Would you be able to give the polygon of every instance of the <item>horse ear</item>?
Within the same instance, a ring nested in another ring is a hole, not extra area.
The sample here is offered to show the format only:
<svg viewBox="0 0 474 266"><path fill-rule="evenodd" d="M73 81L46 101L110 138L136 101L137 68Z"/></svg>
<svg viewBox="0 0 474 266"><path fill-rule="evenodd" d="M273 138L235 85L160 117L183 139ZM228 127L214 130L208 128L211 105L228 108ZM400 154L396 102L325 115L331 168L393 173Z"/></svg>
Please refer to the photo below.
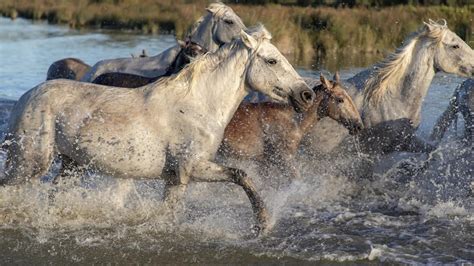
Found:
<svg viewBox="0 0 474 266"><path fill-rule="evenodd" d="M424 27L425 31L430 32L431 32L436 29L435 22L432 20L430 18L428 23L424 22L422 23L424 23Z"/></svg>
<svg viewBox="0 0 474 266"><path fill-rule="evenodd" d="M331 88L331 84L330 84L329 80L327 80L325 76L321 73L320 76L320 80L323 85L324 85L325 89L329 89Z"/></svg>
<svg viewBox="0 0 474 266"><path fill-rule="evenodd" d="M184 48L186 46L186 42L181 40L177 40L178 45L182 48Z"/></svg>
<svg viewBox="0 0 474 266"><path fill-rule="evenodd" d="M334 75L333 80L337 82L335 83L340 83L340 76L338 71L336 71Z"/></svg>
<svg viewBox="0 0 474 266"><path fill-rule="evenodd" d="M241 39L245 46L250 49L256 49L257 47L257 40L250 35L245 32L246 31L241 30Z"/></svg>
<svg viewBox="0 0 474 266"><path fill-rule="evenodd" d="M218 2L217 3L213 3L209 5L206 9L206 10L212 14L218 13L217 12L221 7L222 9L223 4Z"/></svg>

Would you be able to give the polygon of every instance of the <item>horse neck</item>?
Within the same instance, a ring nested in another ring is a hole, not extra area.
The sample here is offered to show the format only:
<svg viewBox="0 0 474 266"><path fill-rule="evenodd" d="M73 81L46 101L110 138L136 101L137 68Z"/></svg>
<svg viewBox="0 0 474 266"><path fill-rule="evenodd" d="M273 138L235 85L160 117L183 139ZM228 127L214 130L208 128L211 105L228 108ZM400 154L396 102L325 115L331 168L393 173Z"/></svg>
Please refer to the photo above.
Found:
<svg viewBox="0 0 474 266"><path fill-rule="evenodd" d="M369 110L366 105L363 112L364 116L364 124L367 126L372 126L380 122L390 120L394 120L402 118L409 118L417 126L420 122L420 114L422 103L427 93L428 89L435 74L434 65L434 55L429 42L418 41L412 53L411 61L402 74L400 79L394 84L388 86L396 86L390 95L384 98L378 103L376 107L372 106Z"/></svg>
<svg viewBox="0 0 474 266"><path fill-rule="evenodd" d="M202 99L201 107L205 109L208 121L213 121L218 123L218 125L223 125L222 131L230 121L233 115L244 98L248 93L245 87L246 71L248 66L249 54L248 50L241 44L232 48L228 51L220 51L227 48L220 49L216 54L220 52L219 58L224 58L217 66L204 70L194 82L195 85L190 92L190 99Z"/></svg>
<svg viewBox="0 0 474 266"><path fill-rule="evenodd" d="M410 69L405 78L401 90L401 97L404 103L409 103L412 105L408 105L411 116L410 118L417 126L420 122L420 114L423 101L427 94L430 85L435 75L434 62L434 55L429 47L424 47L419 50L417 55L412 62Z"/></svg>
<svg viewBox="0 0 474 266"><path fill-rule="evenodd" d="M311 128L315 126L317 123L322 117L318 114L318 110L323 102L324 97L323 93L319 92L316 92L316 95L312 106L306 111L300 114L299 115L299 127L302 133L302 137L304 135L311 130Z"/></svg>
<svg viewBox="0 0 474 266"><path fill-rule="evenodd" d="M207 51L214 52L220 47L214 42L213 37L212 31L214 20L214 18L212 14L207 14L203 20L198 26L191 36L191 40L196 43L207 49Z"/></svg>

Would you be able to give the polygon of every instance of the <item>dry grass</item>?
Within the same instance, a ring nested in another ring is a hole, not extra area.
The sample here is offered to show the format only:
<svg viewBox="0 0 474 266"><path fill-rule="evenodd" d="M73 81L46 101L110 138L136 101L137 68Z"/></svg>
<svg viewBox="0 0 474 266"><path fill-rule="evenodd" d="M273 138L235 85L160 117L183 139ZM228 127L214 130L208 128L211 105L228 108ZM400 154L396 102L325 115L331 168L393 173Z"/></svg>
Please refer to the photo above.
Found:
<svg viewBox="0 0 474 266"><path fill-rule="evenodd" d="M424 7L400 6L378 9L356 8L309 8L275 5L257 6L231 5L248 26L261 22L272 32L276 45L294 62L305 66L329 57L345 60L361 53L379 56L396 48L408 33L418 28L423 20L446 18L449 26L473 47L474 20L473 20L474 6L456 7ZM72 27L93 27L138 30L147 33L172 32L182 38L190 25L201 15L208 1L196 1L180 0L1 0L0 5L0 14L13 17L17 16L34 19L46 19L52 23L68 24Z"/></svg>

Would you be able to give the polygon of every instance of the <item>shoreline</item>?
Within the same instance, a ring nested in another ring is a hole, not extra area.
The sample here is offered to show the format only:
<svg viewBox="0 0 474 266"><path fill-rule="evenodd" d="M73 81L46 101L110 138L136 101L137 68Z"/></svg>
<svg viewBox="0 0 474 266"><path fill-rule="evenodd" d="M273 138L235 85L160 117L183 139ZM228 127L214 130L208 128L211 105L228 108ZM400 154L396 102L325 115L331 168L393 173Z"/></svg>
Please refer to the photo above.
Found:
<svg viewBox="0 0 474 266"><path fill-rule="evenodd" d="M420 6L396 6L380 8L369 8L363 7L349 8L285 6L276 4L260 5L241 5L229 4L247 25L264 24L273 35L274 43L289 60L299 65L313 68L330 61L329 69L335 69L348 64L361 66L371 64L399 46L407 35L420 27L425 20L445 18L448 22L448 27L454 31L472 47L474 47L474 22L472 18L474 13L474 5L459 7L435 6L424 7ZM111 1L103 0L66 0L54 5L48 5L49 0L39 0L32 2L28 0L3 0L0 4L0 15L14 19L18 17L34 20L44 20L51 24L67 25L72 28L124 30L145 34L175 34L179 38L183 38L190 27L204 12L208 1L197 1L193 4L175 3L165 0L144 0L137 4L132 0ZM366 62L357 62L361 55L367 58Z"/></svg>

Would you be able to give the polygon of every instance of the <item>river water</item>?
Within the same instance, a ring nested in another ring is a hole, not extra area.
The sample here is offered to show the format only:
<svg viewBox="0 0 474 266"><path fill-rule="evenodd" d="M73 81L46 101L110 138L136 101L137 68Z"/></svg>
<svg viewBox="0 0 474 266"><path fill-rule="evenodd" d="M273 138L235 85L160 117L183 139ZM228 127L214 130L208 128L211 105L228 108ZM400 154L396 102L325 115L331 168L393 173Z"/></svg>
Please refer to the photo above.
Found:
<svg viewBox="0 0 474 266"><path fill-rule="evenodd" d="M91 174L85 177L72 178L65 184L55 187L46 181L17 187L0 188L0 264L75 263L303 263L334 264L340 262L363 264L383 262L402 263L474 263L474 203L470 187L473 180L472 146L461 143L452 129L448 136L430 156L425 170L410 175L397 167L400 161L418 166L428 158L424 155L397 154L382 159L387 164L370 179L356 179L346 176L336 169L338 165L355 161L361 158L340 158L338 162L300 158L300 165L304 179L282 190L275 189L276 177L259 177L253 162L241 162L240 166L253 176L269 207L274 227L268 235L255 238L250 231L254 221L248 201L241 188L228 184L191 184L182 206L173 217L162 205L163 184L159 181L129 181ZM14 21L0 17L0 98L16 100L27 90L44 81L48 66L58 58L77 57L90 64L104 58L127 57L144 49L153 56L176 42L168 35L148 36L125 33L98 31L81 31L18 19ZM453 89L464 79L445 74L437 74L423 106L423 120L418 134L424 138L446 106ZM349 77L359 70L348 66L342 72L342 77ZM315 70L299 68L303 75L317 75ZM51 190L56 190L54 200L49 198Z"/></svg>

